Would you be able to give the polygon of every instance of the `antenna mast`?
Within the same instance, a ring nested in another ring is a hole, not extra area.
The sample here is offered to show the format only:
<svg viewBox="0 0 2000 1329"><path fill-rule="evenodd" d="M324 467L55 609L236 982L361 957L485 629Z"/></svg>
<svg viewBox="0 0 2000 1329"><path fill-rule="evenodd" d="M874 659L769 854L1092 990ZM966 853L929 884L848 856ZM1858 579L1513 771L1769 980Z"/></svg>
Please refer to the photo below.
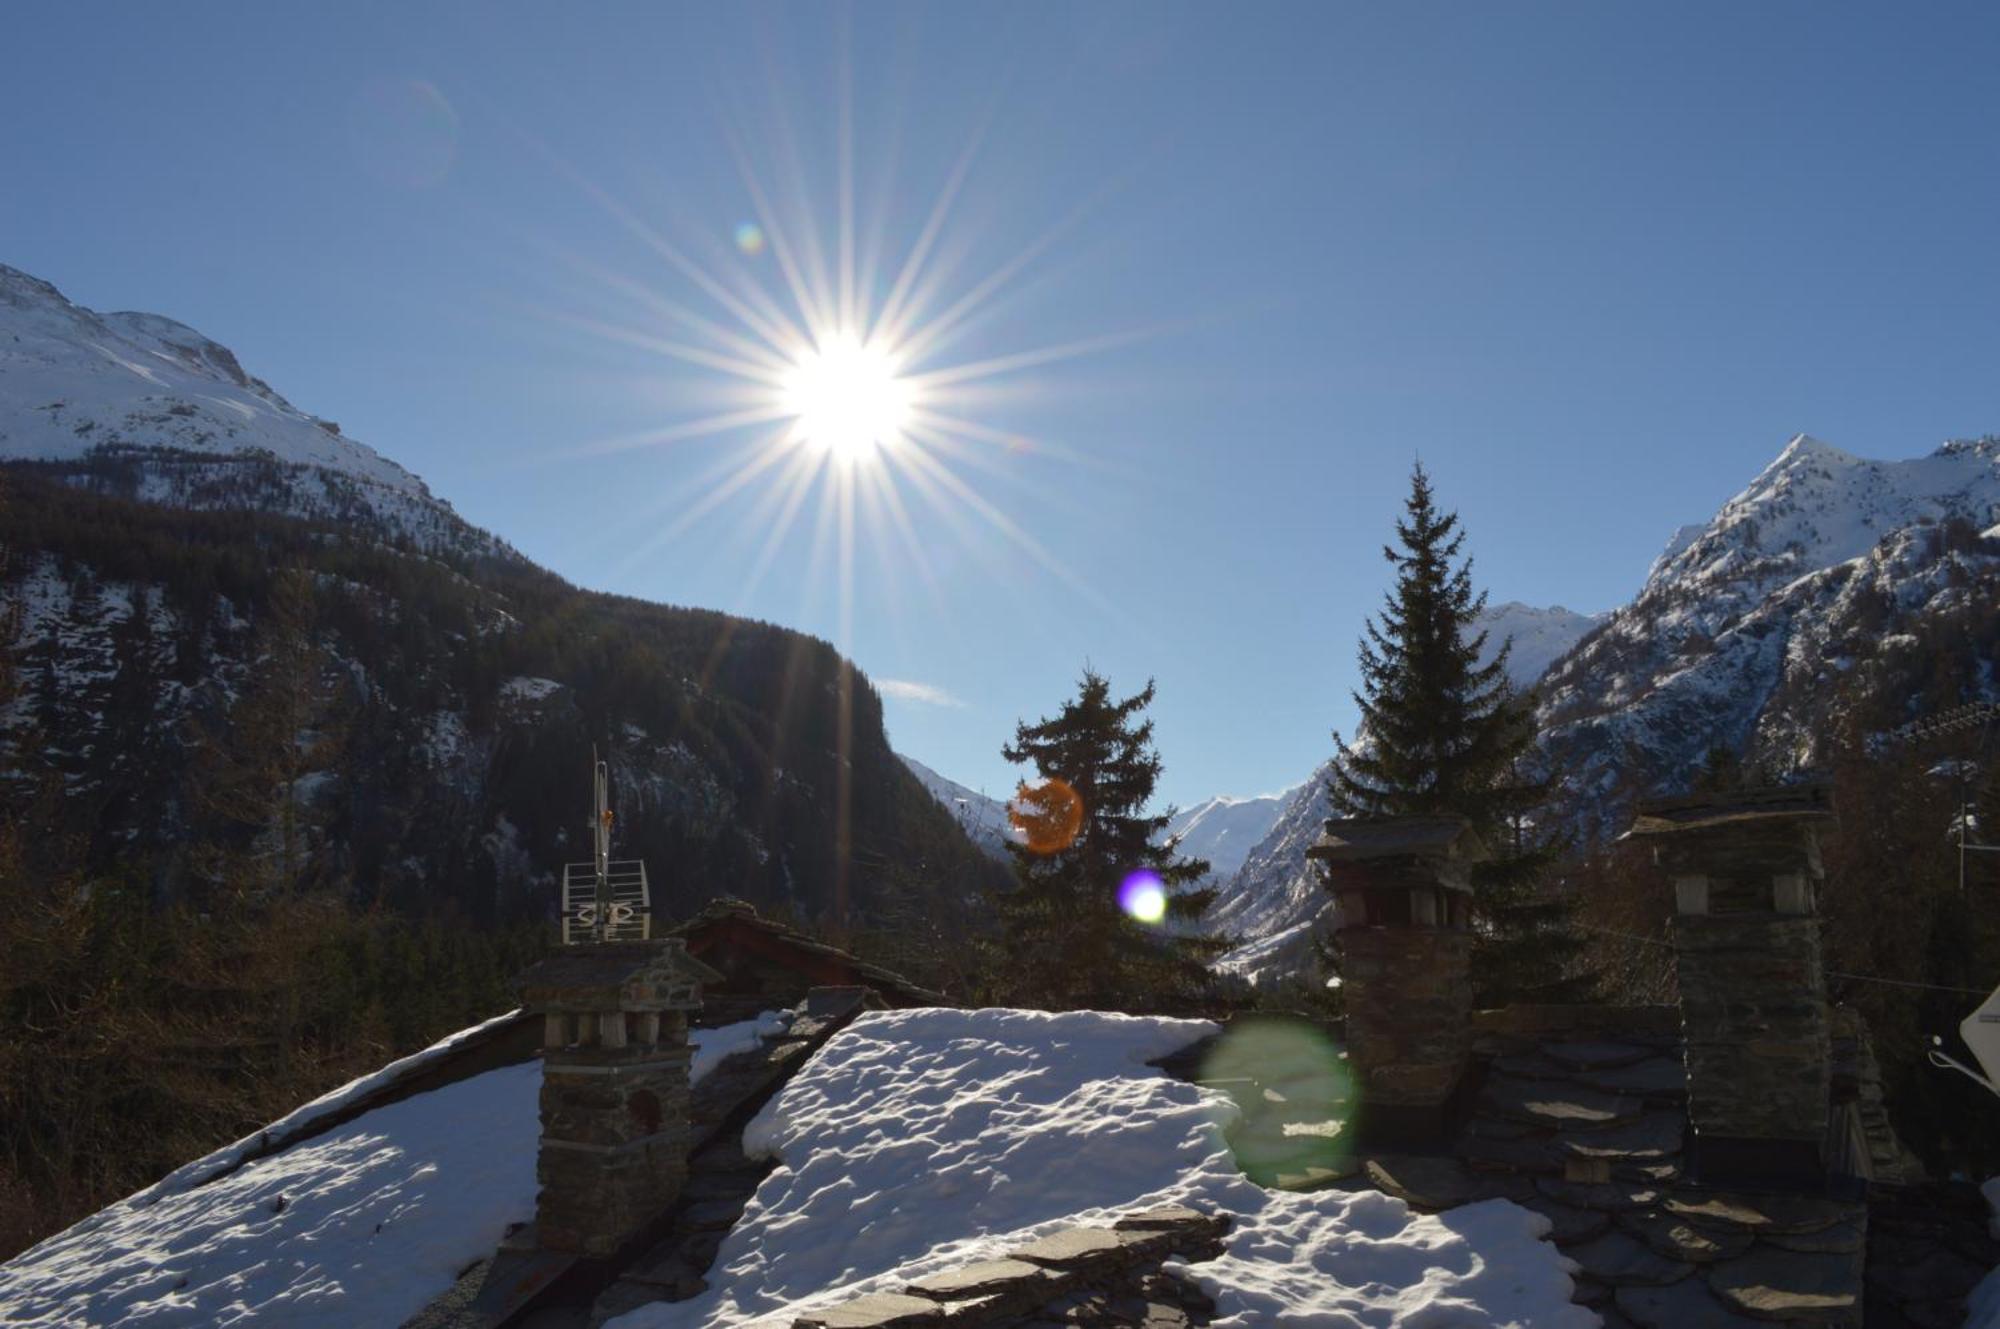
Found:
<svg viewBox="0 0 2000 1329"><path fill-rule="evenodd" d="M593 808L590 822L593 857L589 863L570 863L564 868L562 935L563 944L648 939L651 933L650 889L644 862L640 860L613 861L610 856L614 816L608 798L608 762L600 758L592 747Z"/></svg>

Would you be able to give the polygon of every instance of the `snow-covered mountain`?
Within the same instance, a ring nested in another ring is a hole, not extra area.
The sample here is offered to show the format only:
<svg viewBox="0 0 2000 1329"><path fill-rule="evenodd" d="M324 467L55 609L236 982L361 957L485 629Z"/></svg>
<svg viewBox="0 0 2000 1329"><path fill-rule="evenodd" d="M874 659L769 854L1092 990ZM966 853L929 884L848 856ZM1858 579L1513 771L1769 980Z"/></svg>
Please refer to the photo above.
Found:
<svg viewBox="0 0 2000 1329"><path fill-rule="evenodd" d="M1778 775L1824 761L1837 720L1858 705L1878 728L1913 716L1919 691L1947 677L1959 693L1993 695L1993 656L1980 648L1996 616L1993 531L2000 520L2000 438L1952 442L1921 458L1891 462L1860 459L1802 434L1705 526L1682 529L1655 563L1640 593L1548 672L1538 714L1546 746L1569 781L1584 832L1610 831L1636 793L1680 788L1711 746L1726 745Z"/></svg>
<svg viewBox="0 0 2000 1329"><path fill-rule="evenodd" d="M956 820L976 846L998 860L1007 861L1006 844L1017 837L1009 822L1006 802L960 785L906 754L898 753L898 758L918 779L931 794Z"/></svg>
<svg viewBox="0 0 2000 1329"><path fill-rule="evenodd" d="M922 861L937 909L957 909L961 886L1005 875L960 836L889 753L875 693L865 689L837 746L831 720L795 698L832 696L843 665L831 644L773 625L579 590L461 519L409 472L285 400L226 348L170 318L88 311L40 279L0 266L0 649L8 669L0 707L0 803L62 787L87 870L113 868L170 901L193 889L209 861L265 862L272 830L205 792L232 771L244 788L286 789L314 872L394 905L449 906L478 921L547 915L559 866L575 853L575 798L594 748L609 762L622 851L658 863L653 905L663 917L693 912L720 889L812 918L834 908L877 909L893 868ZM836 884L832 822L841 807L860 867ZM281 694L312 720L259 731L251 719Z"/></svg>
<svg viewBox="0 0 2000 1329"><path fill-rule="evenodd" d="M303 412L243 368L234 352L176 320L143 312L98 313L69 301L50 283L0 263L0 461L119 460L115 468L71 482L117 488L134 498L188 508L247 507L340 521L370 517L422 546L482 544L499 549L499 543L463 523L409 471L342 433L337 423Z"/></svg>
<svg viewBox="0 0 2000 1329"><path fill-rule="evenodd" d="M1889 462L1861 459L1801 434L1709 521L1677 529L1632 602L1597 618L1509 603L1490 610L1489 633L1516 639L1510 671L1518 686L1537 685L1542 743L1562 777L1579 832L1594 834L1618 830L1635 796L1683 789L1711 746L1725 745L1777 777L1815 767L1845 721L1877 734L1914 717L1925 692L1995 697L2000 686L2000 438L1949 442L1925 457ZM1324 765L1303 788L1226 889L1217 916L1247 943L1224 962L1245 974L1292 967L1302 955L1324 901L1303 856L1326 818Z"/></svg>
<svg viewBox="0 0 2000 1329"><path fill-rule="evenodd" d="M1253 846L1262 840L1294 791L1247 798L1217 796L1174 814L1165 830L1168 837L1177 839L1180 857L1209 860L1213 878L1222 879L1236 872ZM973 790L954 781L904 753L897 756L944 808L951 813L975 844L998 860L1007 861L1006 843L1017 836L1010 826L1006 801Z"/></svg>
<svg viewBox="0 0 2000 1329"><path fill-rule="evenodd" d="M1328 901L1305 854L1322 830L1329 815L1325 790L1331 774L1329 760L1287 796L1265 836L1248 852L1235 876L1226 881L1209 921L1220 931L1242 938L1244 944L1224 958L1222 967L1248 976L1296 969L1308 953L1311 935ZM1559 607L1537 608L1515 601L1487 608L1477 624L1487 635L1483 656L1488 660L1511 640L1507 675L1518 689L1532 688L1548 666L1600 623L1601 619Z"/></svg>
<svg viewBox="0 0 2000 1329"><path fill-rule="evenodd" d="M1214 879L1223 880L1237 873L1253 849L1269 834L1277 819L1297 791L1293 789L1270 795L1247 797L1216 796L1177 813L1168 822L1165 834L1175 841L1180 858L1207 860Z"/></svg>

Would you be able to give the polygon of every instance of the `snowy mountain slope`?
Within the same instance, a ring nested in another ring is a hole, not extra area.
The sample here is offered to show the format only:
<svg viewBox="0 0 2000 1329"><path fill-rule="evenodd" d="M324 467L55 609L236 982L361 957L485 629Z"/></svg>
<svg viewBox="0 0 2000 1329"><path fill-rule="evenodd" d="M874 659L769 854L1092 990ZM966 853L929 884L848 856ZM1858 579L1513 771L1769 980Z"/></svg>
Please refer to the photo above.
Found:
<svg viewBox="0 0 2000 1329"><path fill-rule="evenodd" d="M1004 846L1016 836L1009 822L1006 802L972 790L953 781L913 758L897 753L898 758L918 779L931 794L956 820L976 846L1001 862L1009 860Z"/></svg>
<svg viewBox="0 0 2000 1329"><path fill-rule="evenodd" d="M1250 797L1217 796L1175 814L1166 826L1167 837L1176 841L1180 858L1207 860L1213 877L1218 880L1229 878L1239 869L1255 847L1262 842L1298 790L1294 789L1275 794Z"/></svg>
<svg viewBox="0 0 2000 1329"><path fill-rule="evenodd" d="M1312 930L1328 903L1305 853L1320 834L1329 815L1325 789L1331 775L1329 759L1291 793L1265 835L1246 856L1237 874L1226 882L1209 920L1218 930L1241 938L1244 944L1221 961L1222 968L1245 975L1296 970L1309 953ZM1514 601L1488 608L1478 624L1487 634L1484 656L1489 660L1510 640L1509 678L1517 688L1533 687L1547 666L1598 625L1600 619L1557 607L1541 609Z"/></svg>
<svg viewBox="0 0 2000 1329"><path fill-rule="evenodd" d="M1180 838L1180 856L1208 860L1217 879L1234 873L1253 846L1265 836L1294 791L1249 798L1217 796L1176 814L1168 821L1167 836ZM1005 844L1016 836L1009 824L1006 801L969 789L905 754L897 756L962 827L975 844L998 860L1007 861Z"/></svg>
<svg viewBox="0 0 2000 1329"><path fill-rule="evenodd" d="M55 286L16 269L0 264L0 461L74 462L122 458L112 473L79 474L76 483L111 484L130 496L179 507L247 507L340 521L369 516L421 545L499 546L497 541L467 526L412 473L340 432L339 425L301 411L243 368L234 352L174 319L143 312L98 313L70 302Z"/></svg>
<svg viewBox="0 0 2000 1329"><path fill-rule="evenodd" d="M1710 747L1722 743L1779 777L1824 762L1832 735L1850 718L1875 733L1911 719L1924 696L1999 696L2000 605L2000 438L1949 442L1927 456L1892 462L1865 460L1801 434L1708 522L1678 528L1633 601L1595 620L1511 604L1496 607L1517 643L1511 671L1518 686L1537 682L1542 738L1584 835L1615 832L1638 794L1681 790ZM1224 962L1239 973L1284 966L1301 956L1323 900L1303 857L1325 818L1323 765L1226 889L1219 915L1247 944Z"/></svg>
<svg viewBox="0 0 2000 1329"><path fill-rule="evenodd" d="M541 914L576 833L569 802L593 746L610 754L620 827L632 855L675 864L654 888L662 912L692 912L725 881L735 893L818 916L836 897L829 843L840 781L854 777L853 844L871 857L848 897L871 909L870 881L904 856L942 869L936 879L997 874L889 755L872 689L858 707L849 745L773 682L782 670L810 697L839 664L831 645L798 633L709 611L597 595L564 582L461 519L409 472L291 405L214 340L157 314L97 314L16 268L0 267L0 641L21 684L0 706L0 803L60 780L90 867L146 877L164 900L191 888L191 842L258 856L261 832L224 817L199 791L214 765L255 766L277 747L248 737L235 708L275 682L272 640L289 634L303 650L298 683L334 741L300 746L309 768L295 783L316 871L398 906L449 899L479 920Z"/></svg>
<svg viewBox="0 0 2000 1329"><path fill-rule="evenodd" d="M1639 594L1547 674L1538 718L1546 746L1567 778L1584 833L1614 831L1633 795L1681 788L1711 745L1728 745L1779 776L1823 761L1836 721L1858 705L1890 726L1909 716L1918 693L1949 679L1958 696L1993 694L1992 666L1978 646L1996 598L1990 552L1979 534L2000 523L2000 438L1952 442L1923 457L1898 462L1864 461L1801 434L1694 537L1676 536Z"/></svg>
<svg viewBox="0 0 2000 1329"><path fill-rule="evenodd" d="M79 457L98 446L150 446L224 455L263 450L281 461L327 468L370 484L428 498L423 483L406 470L339 432L338 426L299 411L262 381L245 374L233 352L174 320L144 312L99 314L69 302L52 284L0 264L0 458L57 460Z"/></svg>

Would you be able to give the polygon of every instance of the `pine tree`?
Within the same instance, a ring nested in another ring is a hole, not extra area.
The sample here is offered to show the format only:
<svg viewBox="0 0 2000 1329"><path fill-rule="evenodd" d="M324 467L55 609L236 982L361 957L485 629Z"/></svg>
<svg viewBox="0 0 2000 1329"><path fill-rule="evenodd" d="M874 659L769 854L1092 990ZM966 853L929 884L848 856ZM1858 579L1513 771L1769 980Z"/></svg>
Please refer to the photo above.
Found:
<svg viewBox="0 0 2000 1329"><path fill-rule="evenodd" d="M1156 694L1152 681L1138 694L1114 701L1108 680L1086 667L1077 694L1053 719L1018 724L1014 741L1001 750L1008 761L1032 766L1037 780L1023 783L1011 815L1027 843L1011 842L1015 887L998 898L1006 966L1000 982L1012 998L1059 1007L1146 1009L1188 1001L1207 990L1208 962L1227 948L1228 941L1199 932L1198 923L1216 892L1196 885L1210 870L1206 861L1180 859L1159 838L1172 813L1146 814L1161 768L1150 719L1139 718ZM1156 928L1130 917L1119 905L1120 884L1139 870L1156 875L1166 896L1166 916Z"/></svg>
<svg viewBox="0 0 2000 1329"><path fill-rule="evenodd" d="M1473 961L1475 999L1487 1006L1531 996L1543 1000L1573 998L1590 985L1577 963L1583 943L1571 923L1571 903L1548 877L1568 846L1533 823L1552 783L1536 769L1531 698L1514 693L1506 674L1510 643L1481 665L1488 635L1475 626L1487 599L1472 586L1470 558L1458 561L1464 538L1455 514L1438 509L1428 474L1417 464L1396 534L1400 547L1383 548L1397 575L1379 618L1368 620L1359 650L1361 687L1353 696L1362 716L1362 740L1350 748L1334 735L1338 754L1328 792L1336 817L1363 817L1456 814L1466 817L1494 855L1474 873L1476 934Z"/></svg>

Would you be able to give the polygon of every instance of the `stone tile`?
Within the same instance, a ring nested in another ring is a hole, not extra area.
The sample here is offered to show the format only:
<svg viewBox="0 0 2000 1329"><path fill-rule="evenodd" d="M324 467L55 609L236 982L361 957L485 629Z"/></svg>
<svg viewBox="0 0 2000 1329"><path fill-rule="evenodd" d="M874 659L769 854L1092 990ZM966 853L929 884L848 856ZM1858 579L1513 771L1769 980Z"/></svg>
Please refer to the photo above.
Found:
<svg viewBox="0 0 2000 1329"><path fill-rule="evenodd" d="M1534 1079L1569 1079L1569 1071L1544 1057L1532 1054L1508 1054L1493 1058L1490 1064L1492 1071L1517 1078Z"/></svg>
<svg viewBox="0 0 2000 1329"><path fill-rule="evenodd" d="M1615 1181L1608 1183L1571 1183L1558 1178L1543 1177L1536 1180L1537 1188L1548 1197L1576 1207L1607 1212L1621 1212L1646 1208L1659 1204L1663 1193L1658 1188L1645 1185L1631 1185Z"/></svg>
<svg viewBox="0 0 2000 1329"><path fill-rule="evenodd" d="M1849 1253L1862 1250L1866 1243L1866 1226L1859 1216L1849 1219L1845 1219L1816 1232L1797 1233L1769 1231L1762 1234L1762 1240L1779 1248L1804 1252L1822 1252Z"/></svg>
<svg viewBox="0 0 2000 1329"><path fill-rule="evenodd" d="M1544 1056L1569 1070L1590 1071L1625 1067L1644 1061L1653 1055L1651 1048L1616 1042L1575 1041L1545 1044L1540 1050Z"/></svg>
<svg viewBox="0 0 2000 1329"><path fill-rule="evenodd" d="M946 1325L956 1324L968 1326L986 1326L1011 1313L1012 1309L1006 1297L1000 1294L984 1296L943 1303Z"/></svg>
<svg viewBox="0 0 2000 1329"><path fill-rule="evenodd" d="M1171 1204L1120 1216L1111 1226L1116 1230L1156 1230L1212 1222L1211 1216L1191 1207L1177 1204Z"/></svg>
<svg viewBox="0 0 2000 1329"><path fill-rule="evenodd" d="M1278 1172L1270 1183L1272 1189L1303 1192L1331 1188L1358 1175L1362 1171L1359 1159L1351 1159L1338 1166L1329 1166L1317 1163L1307 1164L1298 1169Z"/></svg>
<svg viewBox="0 0 2000 1329"><path fill-rule="evenodd" d="M1040 1290L1046 1295L1053 1295L1059 1284L1057 1277L1044 1268L1021 1260L1002 1258L978 1262L929 1276L910 1284L906 1290L912 1294L947 1302L986 1297L990 1295Z"/></svg>
<svg viewBox="0 0 2000 1329"><path fill-rule="evenodd" d="M1050 1235L1011 1253L1013 1259L1056 1268L1071 1268L1093 1264L1115 1257L1124 1248L1117 1233L1109 1228L1069 1228Z"/></svg>
<svg viewBox="0 0 2000 1329"><path fill-rule="evenodd" d="M1685 1121L1679 1112L1650 1111L1635 1121L1599 1129L1565 1131L1560 1138L1559 1146L1567 1155L1589 1158L1605 1158L1617 1161L1654 1161L1681 1154L1683 1146Z"/></svg>
<svg viewBox="0 0 2000 1329"><path fill-rule="evenodd" d="M1602 1091L1657 1100L1684 1100L1688 1094L1685 1068L1677 1057L1654 1056L1633 1065L1579 1073L1575 1078L1581 1083Z"/></svg>
<svg viewBox="0 0 2000 1329"><path fill-rule="evenodd" d="M1847 1219L1855 1219L1862 1213L1860 1206L1807 1196L1785 1195L1760 1195L1699 1191L1684 1191L1670 1195L1665 1204L1668 1211L1703 1224L1737 1226L1760 1232L1766 1231L1800 1233L1819 1231Z"/></svg>
<svg viewBox="0 0 2000 1329"><path fill-rule="evenodd" d="M1525 1207L1548 1218L1552 1225L1550 1239L1562 1248L1589 1241L1603 1234L1610 1227L1611 1219L1608 1214L1595 1210L1578 1208L1538 1194L1515 1201Z"/></svg>
<svg viewBox="0 0 2000 1329"><path fill-rule="evenodd" d="M1612 1230L1593 1240L1567 1248L1564 1253L1579 1264L1585 1273L1600 1282L1619 1287L1636 1285L1657 1286L1677 1282L1693 1272L1692 1265L1663 1257L1626 1232Z"/></svg>
<svg viewBox="0 0 2000 1329"><path fill-rule="evenodd" d="M1534 1125L1483 1114L1474 1117L1466 1128L1466 1138L1511 1140L1538 1134L1545 1129Z"/></svg>
<svg viewBox="0 0 2000 1329"><path fill-rule="evenodd" d="M1672 1259L1696 1263L1711 1263L1741 1255L1749 1249L1754 1239L1748 1231L1735 1228L1703 1227L1669 1213L1648 1210L1622 1214L1619 1219L1620 1226L1639 1238L1655 1251Z"/></svg>
<svg viewBox="0 0 2000 1329"><path fill-rule="evenodd" d="M1455 1207L1474 1198L1477 1188L1463 1165L1453 1158L1383 1155L1368 1160L1364 1168L1369 1181L1378 1188L1419 1208L1438 1210Z"/></svg>
<svg viewBox="0 0 2000 1329"><path fill-rule="evenodd" d="M1481 1110L1506 1119L1558 1129L1595 1126L1608 1126L1637 1119L1643 1109L1639 1100L1561 1081L1535 1082L1494 1075L1481 1090L1480 1101Z"/></svg>
<svg viewBox="0 0 2000 1329"><path fill-rule="evenodd" d="M1556 1139L1545 1133L1530 1132L1515 1138L1491 1138L1479 1135L1468 1135L1460 1141L1456 1152L1473 1168L1525 1172L1561 1172L1562 1158Z"/></svg>
<svg viewBox="0 0 2000 1329"><path fill-rule="evenodd" d="M1793 1319L1856 1325L1860 1323L1862 1276L1860 1255L1796 1252L1759 1244L1744 1256L1712 1266L1705 1274L1709 1288L1722 1302L1743 1313L1765 1319Z"/></svg>
<svg viewBox="0 0 2000 1329"><path fill-rule="evenodd" d="M1768 1323L1738 1314L1716 1298L1700 1279L1688 1279L1670 1285L1654 1287L1629 1287L1617 1289L1613 1303L1635 1325L1643 1329L1768 1329Z"/></svg>
<svg viewBox="0 0 2000 1329"><path fill-rule="evenodd" d="M794 1329L915 1329L919 1326L943 1324L945 1316L938 1303L924 1298L892 1293L878 1293L826 1310L810 1312L793 1320Z"/></svg>

